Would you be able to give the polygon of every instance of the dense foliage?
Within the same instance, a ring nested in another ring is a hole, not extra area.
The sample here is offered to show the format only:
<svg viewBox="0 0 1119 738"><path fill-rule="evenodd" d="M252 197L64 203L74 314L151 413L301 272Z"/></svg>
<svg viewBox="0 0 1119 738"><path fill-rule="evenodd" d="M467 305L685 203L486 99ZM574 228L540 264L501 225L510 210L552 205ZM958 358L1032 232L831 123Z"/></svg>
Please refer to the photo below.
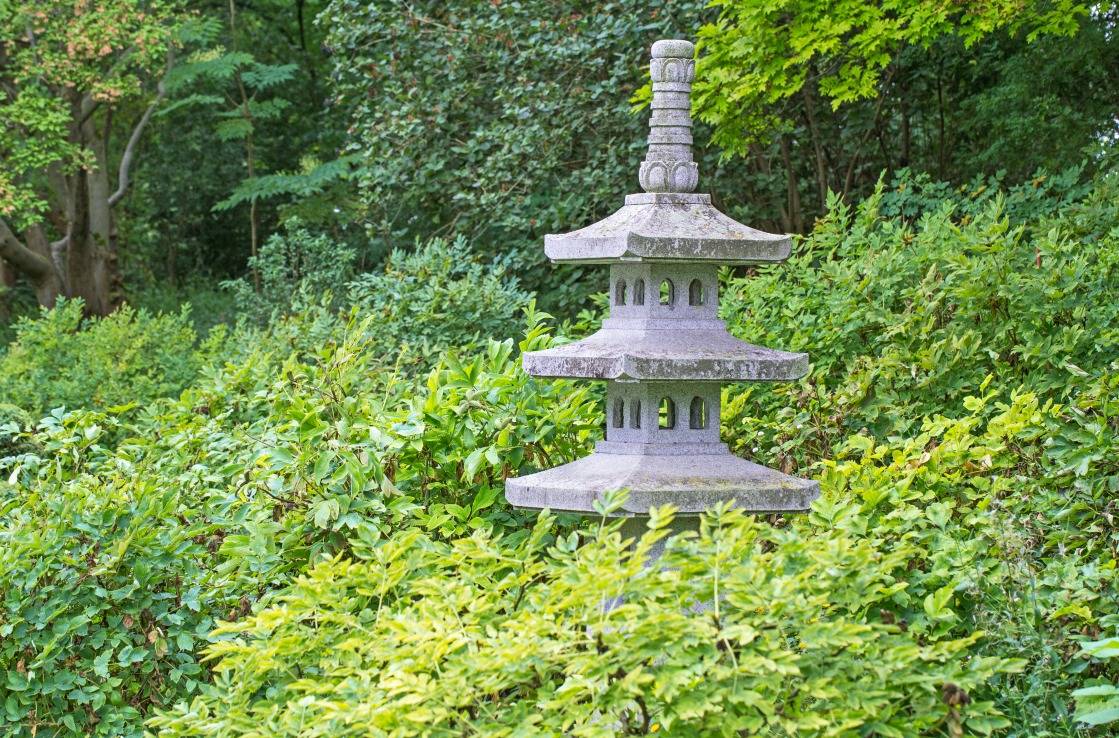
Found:
<svg viewBox="0 0 1119 738"><path fill-rule="evenodd" d="M978 736L1095 738L1119 726L1119 185L1114 164L1119 43L1116 3L745 0L666 2L283 0L0 1L0 339L0 469L0 736L354 736ZM668 539L672 509L655 510L647 526L610 518L624 491L609 495L594 519L516 511L503 502L504 479L583 456L602 433L601 384L533 380L520 369L520 354L594 331L603 317L602 270L546 266L540 237L605 216L637 185L648 43L663 35L699 38L696 137L702 184L725 211L749 224L800 233L788 264L723 272L720 310L734 334L755 343L810 353L811 373L798 383L726 387L721 435L738 455L821 481L822 495L807 515L750 517L721 508Z"/></svg>
<svg viewBox="0 0 1119 738"><path fill-rule="evenodd" d="M492 343L462 362L449 358L417 383L400 381L384 369L384 353L368 340L367 321L334 321L324 343L288 354L309 325L281 323L240 363L215 370L178 399L92 411L54 412L40 423L7 422L3 427L4 483L0 483L0 667L7 677L0 687L1 720L8 734L133 734L151 709L199 689L198 652L216 620L245 614L252 603L321 556L369 546L402 527L416 524L441 536L462 535L483 523L514 526L510 511L495 505L504 473L527 458L568 459L583 451L594 408L585 391L531 380L518 370L511 342ZM536 327L524 345L545 346L549 338Z"/></svg>
<svg viewBox="0 0 1119 738"><path fill-rule="evenodd" d="M907 167L932 173L936 179L958 182L1004 173L1017 183L1033 177L1040 168L1056 172L1089 160L1110 159L1116 130L1114 81L1119 73L1119 38L1114 31L1119 14L1117 4L1055 0L969 3L911 0L885 2L790 0L717 0L718 18L701 29L695 104L699 117L713 126L712 140L724 153L745 156L755 173L753 200L779 205L784 229L806 230L825 208L829 191L866 197L883 170L893 173Z"/></svg>
<svg viewBox="0 0 1119 738"><path fill-rule="evenodd" d="M32 418L53 409L104 408L120 405L145 404L157 398L178 393L195 379L199 368L219 353L225 333L220 327L201 346L189 318L189 306L177 313L155 315L125 307L101 320L83 321L81 301L63 301L52 310L43 310L39 319L24 319L15 326L16 337L0 357L0 404L18 408Z"/></svg>
<svg viewBox="0 0 1119 738"><path fill-rule="evenodd" d="M350 114L355 137L348 147L362 159L357 179L372 240L389 250L432 235L462 234L475 246L496 255L532 289L547 287L551 300L570 308L569 282L579 275L570 269L558 276L545 269L539 241L544 233L560 231L604 215L637 183L637 165L645 138L645 122L630 113L628 99L645 78L649 39L686 33L698 24L702 2L558 2L554 0L458 5L438 1L412 3L335 1L322 14L339 77L338 104Z"/></svg>
<svg viewBox="0 0 1119 738"><path fill-rule="evenodd" d="M999 2L969 8L932 2L631 2L400 3L371 0L120 2L8 3L0 7L0 157L4 158L0 249L0 324L62 294L84 296L87 313L105 313L122 301L154 307L190 300L200 327L230 319L232 299L215 296L212 285L249 274L255 292L264 292L253 260L290 217L354 252L357 272L373 269L394 250L461 235L486 263L496 259L549 309L573 316L588 294L577 270L543 270L538 238L605 214L634 186L645 126L627 99L644 84L646 47L658 35L700 39L697 114L712 125L695 128L703 180L729 213L758 226L804 233L826 209L829 190L854 200L869 195L883 170L891 177L908 168L957 184L994 176L1012 187L1046 172L1107 169L1114 140L1119 47L1115 3Z"/></svg>
<svg viewBox="0 0 1119 738"><path fill-rule="evenodd" d="M152 722L165 735L621 735L823 734L840 726L913 736L944 723L982 734L1003 723L991 703L971 704L961 713L942 702L943 689L962 695L1017 664L1001 659L960 659L977 636L958 638L947 629L899 628L877 614L907 590L901 576L921 553L917 547L884 550L841 529L812 539L752 521L741 514L714 514L695 539L675 539L658 567L646 568L646 557L669 517L654 514L649 532L633 550L613 525L558 539L551 521L543 516L529 537L516 544L481 533L441 545L416 532L394 536L361 561L334 559L313 568L272 605L235 626L222 626L210 654L221 659L218 692ZM292 670L291 652L301 653L300 665ZM603 597L623 600L604 610Z"/></svg>
<svg viewBox="0 0 1119 738"><path fill-rule="evenodd" d="M354 309L309 304L260 328L241 326L180 396L134 405L36 415L8 410L0 466L1 717L13 735L137 734L145 720L160 735L465 734L724 734L727 730L798 735L1078 735L1077 721L1106 724L1116 672L1107 660L1116 616L1114 499L1119 489L1119 374L1116 305L1118 217L1113 182L1105 179L1072 202L1017 190L1018 226L1005 219L1003 198L960 192L934 208L929 184L901 183L852 210L837 201L788 267L726 277L722 311L739 336L810 351L814 372L800 384L727 389L723 434L740 453L821 479L825 493L809 516L764 521L722 510L697 535L672 540L665 568L643 569L644 548L661 536L669 510L658 515L637 551L622 543L633 532L595 521L532 519L501 502L502 478L584 454L601 421L599 401L585 386L529 379L521 370L512 341L487 343L460 323L439 321L442 304L478 314L455 276L466 246L435 242L415 257L395 257L382 286L427 306L417 313L386 311L396 296L359 281ZM431 356L401 368L395 347L412 325L445 351L433 369L416 372ZM521 350L554 341L532 308ZM77 341L101 329L103 321L53 339ZM50 334L51 313L22 332ZM885 216L918 203L924 216Z"/></svg>

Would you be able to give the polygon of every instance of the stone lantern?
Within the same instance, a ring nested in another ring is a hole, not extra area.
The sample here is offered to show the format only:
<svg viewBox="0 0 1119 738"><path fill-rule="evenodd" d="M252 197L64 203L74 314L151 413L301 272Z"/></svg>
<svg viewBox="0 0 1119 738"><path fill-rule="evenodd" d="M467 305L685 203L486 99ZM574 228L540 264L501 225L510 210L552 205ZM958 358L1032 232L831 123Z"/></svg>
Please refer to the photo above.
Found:
<svg viewBox="0 0 1119 738"><path fill-rule="evenodd" d="M698 172L691 148L690 90L695 68L693 43L680 40L660 40L651 46L652 101L648 150L638 175L643 192L626 196L624 206L601 221L569 233L545 236L545 253L553 263L610 264L610 312L600 331L582 340L522 356L525 370L533 376L606 380L606 435L592 454L568 464L506 481L506 497L513 506L593 513L595 501L606 491L628 489L629 499L618 515L643 516L652 507L671 503L678 509L679 526L724 500L752 513L805 511L819 492L817 482L790 476L733 455L719 438L721 387L725 382L794 380L807 374L808 356L751 345L732 336L718 317L718 272L719 266L776 263L789 258L790 237L762 232L736 222L712 206L710 194L697 194Z"/></svg>

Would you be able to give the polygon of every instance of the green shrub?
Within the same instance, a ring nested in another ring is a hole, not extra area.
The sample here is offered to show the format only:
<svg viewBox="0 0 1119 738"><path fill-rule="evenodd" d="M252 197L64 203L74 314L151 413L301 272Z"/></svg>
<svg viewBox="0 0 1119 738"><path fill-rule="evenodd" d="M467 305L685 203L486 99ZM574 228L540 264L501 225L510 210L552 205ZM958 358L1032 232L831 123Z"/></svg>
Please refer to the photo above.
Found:
<svg viewBox="0 0 1119 738"><path fill-rule="evenodd" d="M876 197L852 210L833 200L832 210L781 269L762 269L752 278L729 275L721 307L734 333L753 342L807 351L813 363L809 376L800 383L727 389L724 407L724 434L736 451L782 469L816 477L853 442L883 451L887 462L902 443L900 462L924 469L944 441L925 433L946 418L966 420L972 408L1012 406L1031 396L1038 414L1020 430L981 442L978 455L936 468L937 497L959 494L974 484L991 488L963 509L1010 511L1001 535L985 539L1005 569L978 588L972 608L973 626L994 635L981 644L981 654L1027 653L1027 671L1004 681L992 696L1012 721L1011 736L1076 735L1069 694L1080 684L1065 668L1083 632L1116 610L1113 575L1119 535L1107 524L1119 484L1119 324L1119 231L1114 179L1104 179L1090 194L1052 214L1013 224L997 196L984 203L943 203L915 221L883 215ZM951 545L977 539L972 523L947 529ZM878 498L881 481L860 494Z"/></svg>
<svg viewBox="0 0 1119 738"><path fill-rule="evenodd" d="M970 399L963 417L930 419L918 436L881 444L855 434L820 471L824 495L809 515L777 528L729 515L722 523L742 537L693 543L678 541L663 570L645 570L602 531L557 535L554 550L525 550L523 542L477 538L433 546L423 534L399 532L372 546L355 546L353 556L317 566L269 607L220 631L212 650L221 676L212 687L155 720L165 735L282 735L296 733L301 720L311 732L486 735L537 718L537 735L576 730L594 709L637 734L647 733L644 714L672 735L721 735L726 724L762 734L761 725L799 735L847 733L985 735L998 728L1035 727L1039 722L1012 722L999 712L1042 696L1025 689L1038 672L1041 647L1023 648L1025 623L1054 623L1049 642L1060 643L1061 622L1073 624L1117 608L1104 594L1114 586L1114 566L1098 566L1107 549L1089 547L1037 563L1028 550L1043 522L1021 516L1022 466L1059 410L1024 392L1005 404L990 396ZM728 603L739 586L752 596L715 623L687 603L712 602L715 577ZM816 636L819 623L851 625L853 642L816 652L796 647ZM791 648L797 668L778 680L763 669L786 656L754 651L779 643ZM739 705L725 681L736 673L755 702ZM603 613L601 602L626 592L624 611ZM755 640L719 645L723 633L753 633ZM776 691L745 683L742 667ZM588 635L588 624L610 636L601 646ZM582 659L603 660L592 680ZM723 711L721 724L707 712L714 703ZM1024 657L1023 662L1005 662L1007 652Z"/></svg>
<svg viewBox="0 0 1119 738"><path fill-rule="evenodd" d="M313 568L271 606L215 633L220 640L207 650L221 676L213 690L151 721L163 736L250 735L553 735L833 735L837 730L914 737L933 730L985 732L1004 723L988 703L969 702L968 692L1014 664L1006 660L962 658L976 638L922 633L883 621L879 612L907 589L899 576L920 549L902 546L888 553L839 532L812 538L773 528L737 513L717 512L706 520L697 538L674 538L659 567L646 568L646 556L671 516L654 514L649 534L631 551L613 525L559 538L548 516L542 517L529 537L514 545L482 533L444 545L413 531L391 537L361 561L334 559Z"/></svg>
<svg viewBox="0 0 1119 738"><path fill-rule="evenodd" d="M951 205L956 216L967 218L986 215L992 205L996 205L1016 225L1058 215L1063 210L1081 201L1092 191L1093 183L1084 179L1082 166L1054 174L1039 170L1029 182L1007 188L1004 184L1004 172L989 176L979 176L965 184L954 186L947 182L934 180L929 174L916 172L907 168L899 171L884 190L880 208L881 214L887 217L899 216L911 222L944 209L946 205Z"/></svg>
<svg viewBox="0 0 1119 738"><path fill-rule="evenodd" d="M224 324L234 325L240 317L234 294L210 277L194 277L185 282L175 283L159 280L151 275L145 275L129 281L129 289L126 296L127 303L138 310L143 309L153 314L179 312L185 304L191 309L189 315L196 334L205 335L216 326Z"/></svg>
<svg viewBox="0 0 1119 738"><path fill-rule="evenodd" d="M751 342L809 352L813 365L804 383L747 387L733 399L726 425L750 424L741 446L772 449L771 464L798 464L829 456L833 445L850 433L864 431L878 438L915 432L924 417L961 404L991 377L998 388L1024 385L1061 403L1089 376L1099 376L1119 355L1119 300L1111 299L1119 282L1119 217L1115 204L1090 199L1070 210L1067 217L1014 226L1006 219L999 198L959 220L956 205L946 204L914 224L881 215L882 192L852 209L833 199L831 211L797 247L787 265L760 270L755 278L732 276L721 296L721 308L733 332ZM1115 191L1111 182L1098 187L1100 195Z"/></svg>
<svg viewBox="0 0 1119 738"><path fill-rule="evenodd" d="M322 295L336 290L352 277L356 252L321 233L312 233L296 218L284 223L283 232L274 234L261 246L260 253L248 259L248 268L254 275L222 284L232 292L236 306L240 314L259 323L266 323L275 315L287 314L298 310L309 302L314 302Z"/></svg>
<svg viewBox="0 0 1119 738"><path fill-rule="evenodd" d="M1075 691L1073 695L1076 699L1076 716L1079 721L1091 726L1106 725L1119 722L1119 685L1100 679L1091 684ZM1085 658L1091 658L1106 661L1112 661L1119 657L1119 636L1112 636L1103 639L1084 643L1081 654ZM1113 616L1104 620L1101 624L1107 626L1119 625L1119 616Z"/></svg>
<svg viewBox="0 0 1119 738"><path fill-rule="evenodd" d="M204 672L194 657L195 642L205 642L220 610L205 574L207 527L197 514L182 505L178 491L153 475L141 475L125 455L114 458L104 446L113 418L88 412L66 415L56 412L45 419L34 438L47 468L53 454L73 454L98 467L95 473L76 475L60 483L21 487L0 484L0 673L7 677L0 689L0 726L7 735L135 735L142 715L182 694L195 691ZM45 476L63 475L54 470L43 469Z"/></svg>
<svg viewBox="0 0 1119 738"><path fill-rule="evenodd" d="M349 299L362 314L373 318L368 327L371 337L380 350L394 355L399 351L405 362L426 359L428 364L446 349L454 347L461 351L480 344L486 337L511 335L516 328L519 315L531 298L499 265L486 263L469 249L465 240L460 237L451 241L433 239L412 252L393 251L381 272L361 275L349 286Z"/></svg>
<svg viewBox="0 0 1119 738"><path fill-rule="evenodd" d="M1119 209L1108 181L1077 202L1019 224L1008 223L997 206L945 205L916 220L883 216L878 200L852 210L837 203L786 268L728 276L722 308L734 331L750 341L810 351L814 369L802 383L727 389L723 434L739 454L820 479L824 495L807 516L756 522L721 513L706 537L676 541L667 569L646 570L597 525L539 523L501 502L503 479L582 456L600 432L602 413L595 386L527 378L516 354L555 343L530 302L525 341L475 341L476 325L515 305L516 285L458 258L456 245L437 244L355 287L359 305L341 314L328 303L308 305L259 329L241 325L223 345L223 363L210 362L178 397L52 416L40 425L17 409L0 434L0 629L42 622L28 643L0 640L0 734L53 736L139 734L144 719L166 734L260 735L304 731L494 734L498 721L536 720L519 734L642 731L646 714L665 734L722 735L712 703L749 733L932 735L1078 736L1073 692L1116 683L1107 664L1074 657L1085 641L1101 640L1117 613L1115 497L1119 490L1119 357L1115 300ZM95 555L123 548L121 567L105 575L149 582L112 600L112 608L159 629L150 645L92 604L100 585L83 574L97 536L106 541ZM199 610L161 611L179 581L198 584ZM633 592L613 611L599 606L631 577ZM395 342L413 332L427 340L420 354L403 352ZM129 643L153 658L122 664L118 652ZM791 664L799 671L758 681L757 673ZM687 606L719 602L719 621ZM597 320L589 312L565 330L582 332ZM55 672L82 685L60 694ZM58 340L88 341L81 332L54 331ZM211 674L201 657L208 647L221 671ZM203 640L209 619L232 621ZM1084 713L1103 695L1079 693ZM444 310L472 316L470 321L442 321Z"/></svg>
<svg viewBox="0 0 1119 738"><path fill-rule="evenodd" d="M102 408L129 403L145 404L156 398L177 394L195 378L201 366L221 347L224 331L219 329L199 347L191 324L189 307L185 307L177 314L153 314L125 306L107 317L83 321L81 301L61 301L52 309L43 309L36 319L23 318L17 325L15 340L0 357L0 402L18 406L35 415L57 406Z"/></svg>
<svg viewBox="0 0 1119 738"><path fill-rule="evenodd" d="M476 358L444 361L425 377L413 379L380 372L365 324L353 320L335 328L339 341L320 344L314 354L270 354L259 346L238 362L210 370L179 398L97 412L54 412L40 424L7 422L0 429L0 625L0 734L13 736L136 735L152 709L191 695L209 675L197 656L215 619L236 619L316 561L373 547L381 539L418 526L440 540L482 528L518 531L524 519L497 503L510 466L566 461L586 452L598 406L588 394L563 383L538 382L521 372L510 341L489 343ZM545 348L552 340L534 315L523 348Z"/></svg>

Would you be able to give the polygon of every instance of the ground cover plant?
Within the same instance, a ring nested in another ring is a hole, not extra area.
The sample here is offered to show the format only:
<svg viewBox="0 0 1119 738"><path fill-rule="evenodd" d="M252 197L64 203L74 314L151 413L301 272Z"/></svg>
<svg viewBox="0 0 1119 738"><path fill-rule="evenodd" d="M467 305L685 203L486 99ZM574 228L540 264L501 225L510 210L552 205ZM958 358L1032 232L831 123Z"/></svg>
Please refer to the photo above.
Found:
<svg viewBox="0 0 1119 738"><path fill-rule="evenodd" d="M1113 180L1103 177L1076 199L1008 214L1002 198L962 191L903 215L904 181L853 208L837 200L784 269L724 274L723 315L742 338L811 352L811 375L791 385L727 390L723 434L738 452L821 481L824 494L807 516L756 520L717 510L699 533L670 543L669 568L644 570L641 549L661 535L670 510L660 511L635 553L607 521L538 517L509 509L500 495L503 477L579 457L601 431L600 400L581 384L533 380L519 369L518 352L587 332L597 314L563 326L529 305L519 340L486 341L451 323L433 352L402 366L394 350L401 335L358 289L354 306L310 303L261 327L238 327L180 392L155 393L140 402L44 412L9 396L0 443L0 723L10 735L453 735L1089 735L1108 730L1117 675L1111 647L1116 616L1119 371L1117 303L1119 222ZM469 296L452 275L399 282L426 316ZM451 246L438 243L428 256L393 262L406 274L440 274ZM97 322L52 334L55 342L96 340ZM611 610L600 606L624 587L627 597ZM47 332L52 314L23 332ZM131 330L160 332L158 319Z"/></svg>

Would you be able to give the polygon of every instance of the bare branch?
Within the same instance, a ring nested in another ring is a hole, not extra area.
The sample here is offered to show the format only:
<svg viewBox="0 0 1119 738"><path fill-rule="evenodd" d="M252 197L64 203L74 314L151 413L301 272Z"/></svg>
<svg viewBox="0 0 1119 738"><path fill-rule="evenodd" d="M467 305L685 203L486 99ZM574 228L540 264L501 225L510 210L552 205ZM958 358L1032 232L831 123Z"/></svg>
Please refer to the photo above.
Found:
<svg viewBox="0 0 1119 738"><path fill-rule="evenodd" d="M48 258L36 253L23 244L4 220L0 217L0 256L9 262L20 271L26 274L34 281L39 282L54 274L54 267Z"/></svg>
<svg viewBox="0 0 1119 738"><path fill-rule="evenodd" d="M130 171L135 155L136 149L146 127L159 104L166 95L166 80L169 73L174 64L174 53L171 49L168 53L167 65L163 76L157 84L157 93L155 99L151 102L134 128L130 136L122 156L118 172L118 187L108 200L109 207L115 206L125 195L130 184Z"/></svg>

